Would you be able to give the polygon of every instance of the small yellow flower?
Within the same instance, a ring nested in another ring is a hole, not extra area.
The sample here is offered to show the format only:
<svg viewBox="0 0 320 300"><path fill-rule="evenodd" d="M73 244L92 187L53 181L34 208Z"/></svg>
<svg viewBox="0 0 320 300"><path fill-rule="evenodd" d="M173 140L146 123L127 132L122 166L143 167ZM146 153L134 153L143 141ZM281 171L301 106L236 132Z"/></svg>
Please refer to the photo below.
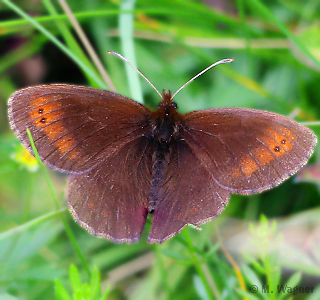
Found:
<svg viewBox="0 0 320 300"><path fill-rule="evenodd" d="M36 159L21 145L17 146L15 148L14 152L13 152L10 157L15 161L20 164L21 164L21 166L26 168L27 170L31 172L35 172L38 170L39 166L39 165Z"/></svg>

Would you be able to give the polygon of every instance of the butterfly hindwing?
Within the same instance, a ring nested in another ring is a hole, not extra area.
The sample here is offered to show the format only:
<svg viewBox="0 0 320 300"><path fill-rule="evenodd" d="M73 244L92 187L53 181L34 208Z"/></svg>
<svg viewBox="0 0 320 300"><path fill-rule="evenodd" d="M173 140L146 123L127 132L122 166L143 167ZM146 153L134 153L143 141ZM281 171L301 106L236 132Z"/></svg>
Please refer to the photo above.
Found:
<svg viewBox="0 0 320 300"><path fill-rule="evenodd" d="M121 95L98 89L71 85L56 84L37 86L20 90L13 94L9 100L9 116L11 127L27 149L32 153L30 143L26 132L27 128L31 131L36 147L43 162L55 169L65 172L79 174L89 170L106 158L116 152L126 143L143 134L147 130L144 126L148 116L149 110L138 103Z"/></svg>
<svg viewBox="0 0 320 300"><path fill-rule="evenodd" d="M213 179L212 176L200 162L194 154L190 146L184 141L178 141L172 145L170 159L166 173L166 179L162 185L158 192L158 200L155 209L148 241L152 243L160 243L176 234L180 231L188 224L200 225L219 215L227 204L230 196L229 192L219 187Z"/></svg>
<svg viewBox="0 0 320 300"><path fill-rule="evenodd" d="M81 175L72 175L69 180L68 191L68 201L70 210L77 222L91 233L100 237L104 237L118 243L126 242L130 243L138 241L143 230L148 212L152 161L152 147L146 138L142 137L129 143L116 154L106 160L88 173Z"/></svg>

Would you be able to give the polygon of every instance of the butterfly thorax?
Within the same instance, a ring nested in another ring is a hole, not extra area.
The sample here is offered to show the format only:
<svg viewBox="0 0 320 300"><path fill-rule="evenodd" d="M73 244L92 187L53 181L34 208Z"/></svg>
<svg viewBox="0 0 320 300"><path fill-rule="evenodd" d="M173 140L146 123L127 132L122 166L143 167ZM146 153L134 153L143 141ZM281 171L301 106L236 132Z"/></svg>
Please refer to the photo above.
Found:
<svg viewBox="0 0 320 300"><path fill-rule="evenodd" d="M159 103L157 111L154 112L151 117L152 133L153 138L161 143L166 143L170 142L173 138L177 136L181 128L182 122L182 117L177 111L177 104L172 101L171 92L163 90L163 94L162 101Z"/></svg>

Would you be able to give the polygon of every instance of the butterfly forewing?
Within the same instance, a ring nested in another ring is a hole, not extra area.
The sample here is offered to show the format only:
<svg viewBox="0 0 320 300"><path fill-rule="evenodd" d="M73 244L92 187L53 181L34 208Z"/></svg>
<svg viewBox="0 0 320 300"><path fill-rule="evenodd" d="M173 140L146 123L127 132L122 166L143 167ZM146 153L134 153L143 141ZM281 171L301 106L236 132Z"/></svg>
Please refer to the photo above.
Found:
<svg viewBox="0 0 320 300"><path fill-rule="evenodd" d="M208 171L200 162L194 154L190 146L185 141L180 141L173 144L171 150L171 155L166 174L166 179L158 193L158 202L155 209L148 241L152 243L160 243L176 234L180 231L188 224L200 225L219 215L227 204L230 196L229 192L219 187L213 179L211 174Z"/></svg>
<svg viewBox="0 0 320 300"><path fill-rule="evenodd" d="M183 137L193 150L199 160L212 175L216 183L221 187L233 193L250 194L259 192L275 186L293 174L305 164L310 157L317 141L316 137L310 129L284 116L264 111L250 109L232 108L223 108L219 109L211 109L190 113L185 116L186 128L183 133Z"/></svg>
<svg viewBox="0 0 320 300"><path fill-rule="evenodd" d="M9 116L11 127L27 149L32 152L29 140L26 131L26 127L30 130L41 159L51 167L69 173L82 173L91 169L106 158L113 155L127 143L144 134L147 129L145 125L149 112L147 108L132 100L120 95L103 90L86 87L56 84L57 85L44 85L23 89L13 94L9 101Z"/></svg>
<svg viewBox="0 0 320 300"><path fill-rule="evenodd" d="M74 175L70 177L69 184L68 199L69 207L76 221L94 235L107 238L115 242L120 243L125 242L130 243L138 241L143 230L148 212L152 161L151 161L153 149L146 138L142 137L129 143L124 147L115 155L101 163L98 167L83 175Z"/></svg>

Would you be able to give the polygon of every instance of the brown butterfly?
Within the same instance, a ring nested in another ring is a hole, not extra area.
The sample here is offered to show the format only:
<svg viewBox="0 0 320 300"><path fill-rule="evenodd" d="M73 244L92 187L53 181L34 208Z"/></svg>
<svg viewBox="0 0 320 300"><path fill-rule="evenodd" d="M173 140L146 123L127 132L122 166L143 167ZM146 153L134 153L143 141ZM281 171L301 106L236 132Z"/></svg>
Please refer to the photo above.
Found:
<svg viewBox="0 0 320 300"><path fill-rule="evenodd" d="M9 116L11 127L26 148L32 153L26 129L30 130L42 161L51 168L70 174L68 186L68 200L70 211L77 222L91 233L118 243L139 241L148 213L154 214L148 240L151 243L160 243L180 232L187 224L200 225L218 216L227 204L231 193L242 194L254 194L276 186L300 169L309 160L318 139L311 130L284 116L261 110L238 108L224 108L200 110L182 115L177 112L177 107L170 92L164 90L157 111L151 111L144 106L126 97L104 90L72 85L55 84L25 88L14 93L9 100Z"/></svg>

